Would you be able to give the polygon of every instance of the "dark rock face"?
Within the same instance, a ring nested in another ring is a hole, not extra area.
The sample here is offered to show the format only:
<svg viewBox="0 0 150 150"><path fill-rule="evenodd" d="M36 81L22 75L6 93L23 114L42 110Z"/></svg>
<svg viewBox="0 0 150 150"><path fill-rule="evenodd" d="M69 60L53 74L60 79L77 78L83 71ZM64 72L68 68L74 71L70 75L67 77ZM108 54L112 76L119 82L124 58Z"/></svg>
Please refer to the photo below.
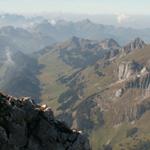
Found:
<svg viewBox="0 0 150 150"><path fill-rule="evenodd" d="M0 94L0 150L90 150L90 148L88 140L85 135L75 130L72 130L68 128L65 124L59 121L58 121L54 118L52 110L45 105L35 105L34 101L27 97L21 98L20 99Z"/></svg>

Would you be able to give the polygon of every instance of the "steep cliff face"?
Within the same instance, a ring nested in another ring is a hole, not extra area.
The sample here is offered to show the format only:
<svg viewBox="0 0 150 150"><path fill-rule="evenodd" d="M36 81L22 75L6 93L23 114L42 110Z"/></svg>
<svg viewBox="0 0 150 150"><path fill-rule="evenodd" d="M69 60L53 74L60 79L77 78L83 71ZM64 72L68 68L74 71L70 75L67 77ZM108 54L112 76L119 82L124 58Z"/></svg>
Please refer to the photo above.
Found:
<svg viewBox="0 0 150 150"><path fill-rule="evenodd" d="M138 74L141 69L142 69L142 65L141 65L134 61L129 61L127 62L122 62L119 66L118 72L118 76L119 80L126 79L127 79L132 76Z"/></svg>
<svg viewBox="0 0 150 150"><path fill-rule="evenodd" d="M128 62L123 62L119 65L118 70L118 78L120 81L124 81L125 83L125 87L126 89L133 88L137 88L143 90L149 90L150 88L150 71L148 66L147 68L147 62L145 65L138 63L134 61L126 61Z"/></svg>
<svg viewBox="0 0 150 150"><path fill-rule="evenodd" d="M133 61L128 61L120 63L119 67L118 68L118 79L119 79L117 83L119 84L120 82L119 89L118 86L115 95L117 98L120 97L120 101L118 101L114 104L116 105L112 107L112 110L115 115L114 114L114 119L116 123L120 123L124 121L133 121L138 119L147 111L149 111L149 107L150 87L150 71L148 65L147 65L149 61L145 60L145 61L143 64L139 62Z"/></svg>
<svg viewBox="0 0 150 150"><path fill-rule="evenodd" d="M90 150L90 148L88 140L84 134L80 131L74 130L69 129L65 124L59 121L58 121L54 118L52 110L45 105L36 105L33 100L27 97L21 98L20 99L0 94L0 149L3 150L67 150Z"/></svg>
<svg viewBox="0 0 150 150"><path fill-rule="evenodd" d="M149 72L145 72L147 73L140 75L142 74L140 74L127 82L126 81L126 86L124 87L129 88L138 88L144 90L149 90L150 88L150 73Z"/></svg>

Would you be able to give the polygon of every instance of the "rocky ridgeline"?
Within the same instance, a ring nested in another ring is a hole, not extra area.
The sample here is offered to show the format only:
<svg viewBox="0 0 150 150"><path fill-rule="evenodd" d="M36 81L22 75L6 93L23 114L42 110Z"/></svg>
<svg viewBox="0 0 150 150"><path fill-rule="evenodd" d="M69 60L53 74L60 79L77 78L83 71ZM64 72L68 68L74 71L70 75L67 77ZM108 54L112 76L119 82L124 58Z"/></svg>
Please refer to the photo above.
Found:
<svg viewBox="0 0 150 150"><path fill-rule="evenodd" d="M146 44L143 40L139 38L135 38L135 39L122 48L122 52L124 53L128 53L134 51L132 50L140 49L144 48L146 45Z"/></svg>
<svg viewBox="0 0 150 150"><path fill-rule="evenodd" d="M0 150L90 150L89 142L85 135L80 131L74 130L69 129L65 124L55 119L52 110L45 105L38 105L34 103L34 101L27 97L20 98L16 98L2 94L0 92Z"/></svg>

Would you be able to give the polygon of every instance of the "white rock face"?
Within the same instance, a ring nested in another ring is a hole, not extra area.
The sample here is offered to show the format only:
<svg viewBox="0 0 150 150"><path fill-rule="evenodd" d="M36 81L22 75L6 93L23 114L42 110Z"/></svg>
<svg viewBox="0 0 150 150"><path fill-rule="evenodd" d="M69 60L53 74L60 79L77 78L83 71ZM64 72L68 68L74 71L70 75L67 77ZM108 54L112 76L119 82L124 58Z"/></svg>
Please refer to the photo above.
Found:
<svg viewBox="0 0 150 150"><path fill-rule="evenodd" d="M128 62L123 62L119 65L118 76L119 80L127 79L131 76L137 74L137 73L139 69L139 68L135 66L137 65L133 62L132 61Z"/></svg>
<svg viewBox="0 0 150 150"><path fill-rule="evenodd" d="M131 77L140 77L149 73L149 69L145 66L142 66L144 65L138 63L134 61L128 61L120 63L120 64L118 68L118 79L121 80L125 80L130 78Z"/></svg>
<svg viewBox="0 0 150 150"><path fill-rule="evenodd" d="M117 89L115 96L117 97L121 97L123 93L123 89L119 89L118 91Z"/></svg>
<svg viewBox="0 0 150 150"><path fill-rule="evenodd" d="M143 67L140 73L143 74L149 73L148 72L148 71L146 67Z"/></svg>

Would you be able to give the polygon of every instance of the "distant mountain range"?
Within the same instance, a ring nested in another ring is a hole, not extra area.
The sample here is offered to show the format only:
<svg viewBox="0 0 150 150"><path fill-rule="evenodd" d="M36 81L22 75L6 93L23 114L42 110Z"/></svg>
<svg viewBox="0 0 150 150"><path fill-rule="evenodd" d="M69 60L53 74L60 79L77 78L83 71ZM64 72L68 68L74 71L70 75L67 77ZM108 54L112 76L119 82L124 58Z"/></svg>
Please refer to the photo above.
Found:
<svg viewBox="0 0 150 150"><path fill-rule="evenodd" d="M123 45L124 43L128 42L137 37L140 37L146 41L150 41L149 34L150 36L150 29L138 29L128 28L118 27L107 25L98 24L94 23L87 19L77 22L67 22L63 20L56 21L55 24L51 24L50 22L46 20L40 23L33 26L32 25L32 30L36 32L48 35L52 37L57 41L62 41L67 40L67 39L72 37L73 36L82 37L80 38L85 38L93 40L102 40L108 38L112 38L119 42L119 44Z"/></svg>
<svg viewBox="0 0 150 150"><path fill-rule="evenodd" d="M19 48L23 49L24 47L24 52L33 52L43 48L46 46L50 45L51 43L60 42L64 41L74 36L92 40L96 40L100 41L100 40L112 38L117 41L120 45L124 45L124 43L126 43L137 37L140 37L147 42L150 42L150 28L137 29L131 28L119 27L110 25L106 25L95 23L87 19L75 22L62 20L49 20L43 17L26 17L18 15L17 15L4 14L0 16L0 21L1 27L5 28L1 28L1 32L5 32L4 33L7 37L12 39L12 35L14 39L15 37L14 42L16 39L16 43L21 45ZM8 26L10 27L5 27Z"/></svg>
<svg viewBox="0 0 150 150"><path fill-rule="evenodd" d="M31 53L37 51L54 42L53 38L52 38L49 36L42 35L38 33L32 33L22 28L16 28L12 26L8 26L0 28L0 43L2 46L1 45L0 49L7 47L9 47L22 51L24 53Z"/></svg>
<svg viewBox="0 0 150 150"><path fill-rule="evenodd" d="M150 23L149 19L150 15L131 15L122 13L110 14L91 14L93 15L87 14L79 14L65 13L59 12L61 13L48 13L34 14L23 15L8 13L0 13L0 26L3 26L12 25L16 27L27 27L28 25L32 26L34 23L38 23L46 19L47 19L53 24L55 24L55 19L56 21L61 20L63 20L77 22L83 20L84 20L87 18L93 22L100 24L111 25L119 27L121 26L127 28L138 28L136 29L148 28L150 27Z"/></svg>

